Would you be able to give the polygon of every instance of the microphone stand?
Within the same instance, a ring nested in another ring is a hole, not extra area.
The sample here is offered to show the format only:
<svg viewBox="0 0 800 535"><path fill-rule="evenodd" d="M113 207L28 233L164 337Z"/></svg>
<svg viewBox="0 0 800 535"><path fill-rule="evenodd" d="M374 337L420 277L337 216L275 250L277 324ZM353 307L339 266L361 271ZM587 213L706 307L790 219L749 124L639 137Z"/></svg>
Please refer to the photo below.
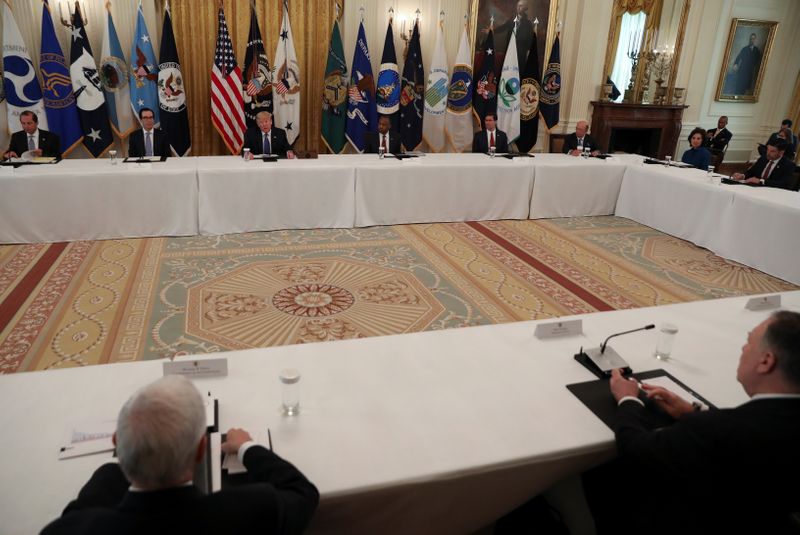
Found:
<svg viewBox="0 0 800 535"><path fill-rule="evenodd" d="M612 347L608 346L608 342L611 338L640 331L653 329L656 325L650 324L643 327L617 333L611 335L598 347L584 350L581 346L579 353L574 355L574 358L595 375L601 379L610 377L612 369L621 369L624 376L633 373L628 364Z"/></svg>

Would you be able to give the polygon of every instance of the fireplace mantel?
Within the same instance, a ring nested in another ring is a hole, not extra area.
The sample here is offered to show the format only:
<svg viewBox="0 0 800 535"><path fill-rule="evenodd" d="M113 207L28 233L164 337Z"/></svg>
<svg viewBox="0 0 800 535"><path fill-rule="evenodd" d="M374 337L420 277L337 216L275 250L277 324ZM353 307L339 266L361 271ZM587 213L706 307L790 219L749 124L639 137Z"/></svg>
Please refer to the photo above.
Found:
<svg viewBox="0 0 800 535"><path fill-rule="evenodd" d="M591 101L594 108L592 119L592 135L602 147L610 152L616 149L610 146L612 138L612 131L616 129L655 129L660 131L660 138L654 152L644 155L653 157L662 158L667 155L674 155L682 126L682 113L688 106L680 105L617 104L608 102Z"/></svg>

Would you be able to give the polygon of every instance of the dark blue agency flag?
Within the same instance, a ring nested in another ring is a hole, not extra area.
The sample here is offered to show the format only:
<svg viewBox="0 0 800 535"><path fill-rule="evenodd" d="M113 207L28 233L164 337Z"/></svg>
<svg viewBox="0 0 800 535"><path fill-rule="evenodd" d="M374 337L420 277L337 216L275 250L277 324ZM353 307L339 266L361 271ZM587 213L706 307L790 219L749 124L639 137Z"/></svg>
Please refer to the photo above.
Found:
<svg viewBox="0 0 800 535"><path fill-rule="evenodd" d="M378 113L385 115L390 115L395 113L399 110L400 94L400 79L394 43L392 24L391 18L388 24L378 77L376 95L377 107Z"/></svg>
<svg viewBox="0 0 800 535"><path fill-rule="evenodd" d="M521 78L520 107L520 135L516 142L519 152L529 152L536 144L538 136L539 118L539 103L541 91L540 70L538 55L537 36L535 32Z"/></svg>
<svg viewBox="0 0 800 535"><path fill-rule="evenodd" d="M485 116L490 113L496 113L497 105L497 83L495 67L495 51L493 34L493 30L490 28L483 45L483 50L476 53L475 84L473 107L474 112L481 125L483 125Z"/></svg>
<svg viewBox="0 0 800 535"><path fill-rule="evenodd" d="M348 140L358 152L363 152L365 146L364 133L377 129L377 114L374 81L364 27L362 22L359 27L352 65L352 72L349 85L346 126L346 136Z"/></svg>
<svg viewBox="0 0 800 535"><path fill-rule="evenodd" d="M251 4L250 26L245 56L245 67L243 73L243 84L244 91L243 98L246 123L248 127L256 125L256 114L262 111L273 112L272 75L261 34L254 6Z"/></svg>
<svg viewBox="0 0 800 535"><path fill-rule="evenodd" d="M550 57L542 79L542 89L540 99L540 111L548 130L552 130L559 122L560 95L561 89L560 46L559 33L557 33L551 49Z"/></svg>
<svg viewBox="0 0 800 535"><path fill-rule="evenodd" d="M81 142L83 135L80 125L77 107L70 77L70 72L54 29L48 1L44 0L42 16L41 50L40 55L40 69L42 76L42 85L48 129L58 135L63 156L67 154Z"/></svg>
<svg viewBox="0 0 800 535"><path fill-rule="evenodd" d="M113 143L113 136L110 124L101 81L84 28L80 6L77 1L72 20L70 62L70 71L74 93L76 97L81 125L84 135L83 143L92 156L96 158L102 155Z"/></svg>
<svg viewBox="0 0 800 535"><path fill-rule="evenodd" d="M400 100L400 132L403 146L406 151L414 151L422 141L422 133L424 108L425 78L420 44L419 21L416 19L403 70Z"/></svg>
<svg viewBox="0 0 800 535"><path fill-rule="evenodd" d="M174 35L169 6L167 5L164 18L159 56L160 60L158 76L158 91L161 127L166 134L174 153L178 156L186 156L191 149L191 141L184 83L181 66Z"/></svg>

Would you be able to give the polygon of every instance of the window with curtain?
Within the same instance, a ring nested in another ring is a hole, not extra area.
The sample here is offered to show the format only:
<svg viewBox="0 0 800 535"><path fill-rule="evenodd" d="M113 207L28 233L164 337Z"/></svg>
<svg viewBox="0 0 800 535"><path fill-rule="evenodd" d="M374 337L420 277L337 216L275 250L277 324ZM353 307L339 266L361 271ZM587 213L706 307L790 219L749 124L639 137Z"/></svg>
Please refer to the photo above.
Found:
<svg viewBox="0 0 800 535"><path fill-rule="evenodd" d="M635 14L625 13L621 16L619 39L616 49L616 55L613 62L613 68L611 74L611 79L619 90L621 94L614 102L621 102L624 97L624 92L627 88L631 78L632 61L628 56L629 51L633 49L635 43L641 43L644 33L647 16L643 10Z"/></svg>

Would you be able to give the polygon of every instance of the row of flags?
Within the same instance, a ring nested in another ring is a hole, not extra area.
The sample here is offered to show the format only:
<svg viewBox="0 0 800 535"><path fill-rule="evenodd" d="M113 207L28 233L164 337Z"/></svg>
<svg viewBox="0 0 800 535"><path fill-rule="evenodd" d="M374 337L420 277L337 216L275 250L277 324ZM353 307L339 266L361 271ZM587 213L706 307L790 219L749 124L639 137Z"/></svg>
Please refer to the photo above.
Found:
<svg viewBox="0 0 800 535"><path fill-rule="evenodd" d="M214 62L211 69L211 112L212 122L232 155L239 153L243 144L246 127L255 125L257 113L267 110L273 114L273 124L285 131L290 144L294 143L300 132L301 91L300 70L296 55L288 11L288 0L283 0L282 21L273 69L269 65L255 10L251 3L251 19L247 45L244 72L239 68L228 29L223 7L218 7L218 28Z"/></svg>
<svg viewBox="0 0 800 535"><path fill-rule="evenodd" d="M465 21L455 62L450 73L445 51L443 21L439 21L432 59L426 74L422 60L418 20L414 25L401 75L395 53L392 20L388 24L377 82L373 75L363 19L359 27L352 63L352 73L348 76L338 21L334 21L326 65L322 109L322 139L332 153L341 153L349 142L359 153L365 149L364 133L377 130L377 114L390 115L406 151L417 150L424 141L432 152L452 151L461 152L471 149L473 134L473 116L482 123L488 113L497 113L499 129L507 133L510 142L515 141L520 151L528 152L537 142L539 116L543 118L549 130L559 123L561 78L560 69L560 35L556 34L543 78L540 74L537 41L535 35L524 66L519 65L515 31L511 32L504 62L498 73L494 57L494 34L490 27L483 45L483 53L476 56L474 72L470 58L470 48Z"/></svg>
<svg viewBox="0 0 800 535"><path fill-rule="evenodd" d="M443 21L439 21L432 60L426 73L423 66L418 20L414 25L401 75L394 46L392 20L388 24L377 82L373 74L364 25L360 23L349 76L338 19L333 24L325 73L322 108L322 139L332 153L341 153L348 142L359 152L364 151L364 133L376 130L378 113L391 116L405 150L417 150L424 141L433 152L470 150L474 115L481 123L486 114L497 112L498 125L521 150L528 151L536 144L539 115L551 130L558 122L561 78L559 36L555 38L544 76L540 79L536 38L532 43L526 64L520 73L514 31L499 75L494 60L494 35L490 27L473 72L466 20L452 71L448 71ZM191 147L185 91L168 3L166 9L158 64L139 1L135 34L127 64L108 6L100 68L95 64L78 3L72 16L70 62L68 67L55 32L48 1L43 0L40 84L8 3L3 4L3 59L7 120L10 132L20 130L19 113L28 109L38 113L41 127L58 133L66 154L81 142L95 158L103 154L113 143L112 131L122 139L138 127L134 120L144 106L154 111L156 121L166 132L176 155L187 155ZM242 148L246 127L254 125L257 112L272 111L274 124L286 131L288 141L293 144L300 132L300 74L288 12L288 0L284 0L281 29L273 69L269 64L253 4L243 72L237 62L222 6L218 10L218 32L210 86L212 121L229 151L236 155Z"/></svg>
<svg viewBox="0 0 800 535"><path fill-rule="evenodd" d="M160 49L161 63L156 62L154 50L144 18L141 1L138 6L136 27L130 53L131 63L126 62L116 31L108 2L101 62L99 68L94 59L84 26L80 5L76 2L70 29L70 60L68 65L56 34L48 0L42 0L41 48L39 66L41 84L8 3L3 3L3 86L6 102L5 111L9 132L21 131L19 114L29 109L38 115L40 128L54 132L59 136L63 154L67 154L82 143L93 157L100 157L114 144L113 132L123 139L138 127L138 111L145 106L153 110L157 122L166 133L176 154L182 156L189 153L191 144L183 79L168 4L164 16Z"/></svg>

